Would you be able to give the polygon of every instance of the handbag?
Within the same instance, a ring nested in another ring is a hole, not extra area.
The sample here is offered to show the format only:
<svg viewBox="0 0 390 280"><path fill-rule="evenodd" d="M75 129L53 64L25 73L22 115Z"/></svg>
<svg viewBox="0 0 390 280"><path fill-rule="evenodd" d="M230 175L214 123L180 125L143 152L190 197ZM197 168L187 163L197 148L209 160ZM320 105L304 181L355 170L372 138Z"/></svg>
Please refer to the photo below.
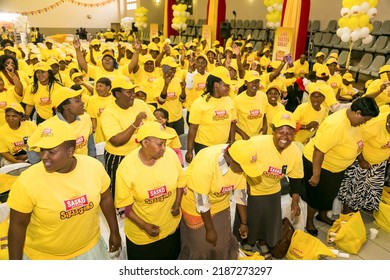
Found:
<svg viewBox="0 0 390 280"><path fill-rule="evenodd" d="M378 210L374 210L373 215L374 219L374 223L380 227L385 231L389 233L390 233L390 187L384 187L380 201Z"/></svg>
<svg viewBox="0 0 390 280"><path fill-rule="evenodd" d="M277 243L274 247L270 248L270 251L273 257L277 259L281 259L284 258L287 253L289 247L295 230L289 219L285 217L282 221L282 237Z"/></svg>
<svg viewBox="0 0 390 280"><path fill-rule="evenodd" d="M345 214L340 214L340 218L335 221L330 229L329 229L327 237L328 242L330 243L334 242L337 247L349 253L353 254L357 254L361 247L366 241L366 231L364 223L361 216L360 211L355 213Z"/></svg>
<svg viewBox="0 0 390 280"><path fill-rule="evenodd" d="M329 248L318 239L309 234L304 232L300 230L295 230L292 238L291 243L286 255L287 259L292 260L318 260L321 256L325 256L335 258L336 256Z"/></svg>

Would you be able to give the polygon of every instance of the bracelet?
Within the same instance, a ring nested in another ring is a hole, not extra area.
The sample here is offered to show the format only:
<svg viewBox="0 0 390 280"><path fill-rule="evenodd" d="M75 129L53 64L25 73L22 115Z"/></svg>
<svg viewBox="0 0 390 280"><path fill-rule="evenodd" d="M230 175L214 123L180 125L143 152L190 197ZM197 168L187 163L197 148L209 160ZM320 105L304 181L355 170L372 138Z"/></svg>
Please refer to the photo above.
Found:
<svg viewBox="0 0 390 280"><path fill-rule="evenodd" d="M180 102L184 102L186 99L186 97L182 98L180 97L182 96L179 96L179 100Z"/></svg>
<svg viewBox="0 0 390 280"><path fill-rule="evenodd" d="M134 129L138 129L139 127L140 126L135 126L133 122L131 125Z"/></svg>
<svg viewBox="0 0 390 280"><path fill-rule="evenodd" d="M160 94L160 96L158 98L161 103L164 103L166 100L166 98L162 98Z"/></svg>
<svg viewBox="0 0 390 280"><path fill-rule="evenodd" d="M240 222L242 223L239 224L247 226L247 224L245 223Z"/></svg>

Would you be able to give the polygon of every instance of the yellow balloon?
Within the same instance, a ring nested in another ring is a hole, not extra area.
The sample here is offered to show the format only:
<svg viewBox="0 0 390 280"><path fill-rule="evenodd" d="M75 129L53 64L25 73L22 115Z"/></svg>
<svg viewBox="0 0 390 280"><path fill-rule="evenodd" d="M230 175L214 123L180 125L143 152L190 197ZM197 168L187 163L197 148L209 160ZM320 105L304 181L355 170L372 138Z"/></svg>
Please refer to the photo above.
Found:
<svg viewBox="0 0 390 280"><path fill-rule="evenodd" d="M365 14L361 15L358 18L358 26L361 28L367 26L369 23L369 16Z"/></svg>
<svg viewBox="0 0 390 280"><path fill-rule="evenodd" d="M378 3L378 0L368 0L369 3L371 8L374 7L376 7Z"/></svg>
<svg viewBox="0 0 390 280"><path fill-rule="evenodd" d="M350 9L354 4L353 5L353 0L343 0L342 2L342 6Z"/></svg>
<svg viewBox="0 0 390 280"><path fill-rule="evenodd" d="M368 27L370 32L373 30L373 26L370 22L367 27Z"/></svg>
<svg viewBox="0 0 390 280"><path fill-rule="evenodd" d="M341 28L347 27L348 21L348 19L346 18L340 18L338 21L338 26Z"/></svg>
<svg viewBox="0 0 390 280"><path fill-rule="evenodd" d="M356 17L350 17L348 20L348 22L347 27L348 27L352 30L356 29L358 26L358 18Z"/></svg>

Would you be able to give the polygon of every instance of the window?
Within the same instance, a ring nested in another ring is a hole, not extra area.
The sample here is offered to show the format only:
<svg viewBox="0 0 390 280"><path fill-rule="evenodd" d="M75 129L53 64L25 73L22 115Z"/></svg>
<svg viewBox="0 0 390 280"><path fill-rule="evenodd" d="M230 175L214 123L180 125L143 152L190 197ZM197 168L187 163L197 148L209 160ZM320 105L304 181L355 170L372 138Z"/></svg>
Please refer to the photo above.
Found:
<svg viewBox="0 0 390 280"><path fill-rule="evenodd" d="M137 6L137 1L135 0L126 0L126 6L127 10L136 10Z"/></svg>

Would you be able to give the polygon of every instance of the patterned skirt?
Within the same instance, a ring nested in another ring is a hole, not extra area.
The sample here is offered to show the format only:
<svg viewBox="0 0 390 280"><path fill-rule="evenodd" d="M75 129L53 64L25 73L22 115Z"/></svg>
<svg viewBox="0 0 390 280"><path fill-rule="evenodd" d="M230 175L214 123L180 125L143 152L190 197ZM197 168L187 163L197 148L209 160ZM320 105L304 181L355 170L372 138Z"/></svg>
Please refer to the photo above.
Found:
<svg viewBox="0 0 390 280"><path fill-rule="evenodd" d="M358 160L355 161L345 172L338 194L338 198L342 203L347 205L352 210L357 211L361 209L372 210L378 210L379 204L383 189L385 177L387 161L377 164L372 165L370 169L362 169L359 165Z"/></svg>

